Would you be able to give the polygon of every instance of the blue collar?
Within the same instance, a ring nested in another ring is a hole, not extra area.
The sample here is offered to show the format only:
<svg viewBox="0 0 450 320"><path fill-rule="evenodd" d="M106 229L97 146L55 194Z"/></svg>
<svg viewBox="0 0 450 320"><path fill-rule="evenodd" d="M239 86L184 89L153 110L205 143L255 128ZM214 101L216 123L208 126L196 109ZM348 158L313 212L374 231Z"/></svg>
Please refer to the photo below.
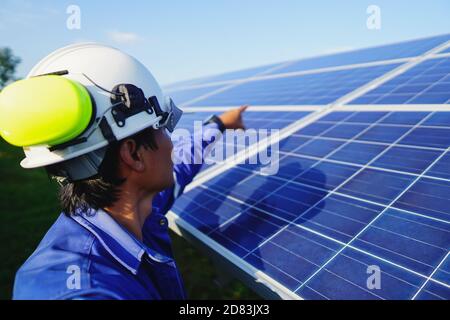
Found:
<svg viewBox="0 0 450 320"><path fill-rule="evenodd" d="M85 212L79 212L71 217L81 225L91 232L111 255L116 260L135 275L137 274L140 265L144 257L149 258L155 262L162 263L167 263L173 260L152 250L137 239L129 232L119 224L107 213L102 209L96 210L90 209Z"/></svg>

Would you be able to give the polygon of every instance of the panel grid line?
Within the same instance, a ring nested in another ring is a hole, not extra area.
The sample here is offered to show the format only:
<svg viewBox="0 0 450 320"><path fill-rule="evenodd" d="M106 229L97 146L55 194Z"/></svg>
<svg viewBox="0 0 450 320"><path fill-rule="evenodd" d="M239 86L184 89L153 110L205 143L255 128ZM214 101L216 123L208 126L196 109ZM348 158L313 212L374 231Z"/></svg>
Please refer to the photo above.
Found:
<svg viewBox="0 0 450 320"><path fill-rule="evenodd" d="M425 282L422 285L419 289L414 295L412 299L413 300L415 300L416 299L418 295L429 281L431 280L434 275L440 267L445 261L448 257L450 253L450 250L441 261L435 269L429 276Z"/></svg>

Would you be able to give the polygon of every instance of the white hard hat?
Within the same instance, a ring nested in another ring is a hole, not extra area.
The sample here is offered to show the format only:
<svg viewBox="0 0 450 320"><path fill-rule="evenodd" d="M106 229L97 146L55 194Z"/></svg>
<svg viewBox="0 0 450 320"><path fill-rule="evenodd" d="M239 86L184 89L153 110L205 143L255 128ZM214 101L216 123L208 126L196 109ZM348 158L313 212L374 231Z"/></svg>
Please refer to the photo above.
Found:
<svg viewBox="0 0 450 320"><path fill-rule="evenodd" d="M25 168L33 168L59 164L59 172L70 180L79 180L88 178L98 173L98 169L104 156L106 147L110 142L123 139L150 127L156 128L165 127L171 132L181 116L182 111L174 105L171 99L164 96L160 87L148 69L134 58L117 49L93 43L85 43L64 47L52 53L39 62L28 75L27 79L49 74L56 75L75 81L86 88L93 102L94 116L89 126L80 135L68 142L54 146L44 144L24 146L24 150L26 157L20 164ZM135 99L139 100L136 105Z"/></svg>

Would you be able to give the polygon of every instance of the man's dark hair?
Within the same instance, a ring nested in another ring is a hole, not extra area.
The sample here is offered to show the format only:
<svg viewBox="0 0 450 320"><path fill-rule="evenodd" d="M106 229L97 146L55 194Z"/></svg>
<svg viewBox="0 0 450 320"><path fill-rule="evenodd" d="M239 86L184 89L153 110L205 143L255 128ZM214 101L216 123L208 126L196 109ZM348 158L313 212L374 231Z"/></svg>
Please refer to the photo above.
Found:
<svg viewBox="0 0 450 320"><path fill-rule="evenodd" d="M106 151L105 156L99 168L99 173L95 176L85 180L65 183L61 187L59 193L59 198L62 210L66 215L75 215L79 212L85 212L89 209L97 210L111 205L119 199L120 191L119 187L124 183L126 179L119 176L118 170L119 162L119 152L122 141L116 141L109 145ZM125 139L133 139L136 143L137 148L142 146L154 150L158 149L153 128L148 128ZM46 168L49 175L54 176L52 166Z"/></svg>

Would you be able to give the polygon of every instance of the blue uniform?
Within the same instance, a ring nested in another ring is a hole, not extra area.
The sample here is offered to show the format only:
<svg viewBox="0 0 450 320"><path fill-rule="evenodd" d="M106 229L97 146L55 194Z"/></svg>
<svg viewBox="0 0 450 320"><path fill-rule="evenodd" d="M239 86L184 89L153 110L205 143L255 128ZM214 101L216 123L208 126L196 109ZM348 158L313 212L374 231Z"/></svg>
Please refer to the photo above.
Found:
<svg viewBox="0 0 450 320"><path fill-rule="evenodd" d="M145 221L143 228L143 242L139 241L130 233L102 210L85 212L81 215L71 216L61 215L49 230L35 251L18 271L15 278L13 299L185 299L185 293L181 277L173 257L168 229L168 224L165 216L175 200L201 169L201 164L190 164L185 161L174 166L175 185L154 197L152 212ZM212 141L204 139L192 134L190 143L191 153L185 153L184 156L194 158L196 152L201 154ZM211 136L211 130L217 130L217 124L209 124L203 127L203 136ZM175 145L175 149L185 146Z"/></svg>

